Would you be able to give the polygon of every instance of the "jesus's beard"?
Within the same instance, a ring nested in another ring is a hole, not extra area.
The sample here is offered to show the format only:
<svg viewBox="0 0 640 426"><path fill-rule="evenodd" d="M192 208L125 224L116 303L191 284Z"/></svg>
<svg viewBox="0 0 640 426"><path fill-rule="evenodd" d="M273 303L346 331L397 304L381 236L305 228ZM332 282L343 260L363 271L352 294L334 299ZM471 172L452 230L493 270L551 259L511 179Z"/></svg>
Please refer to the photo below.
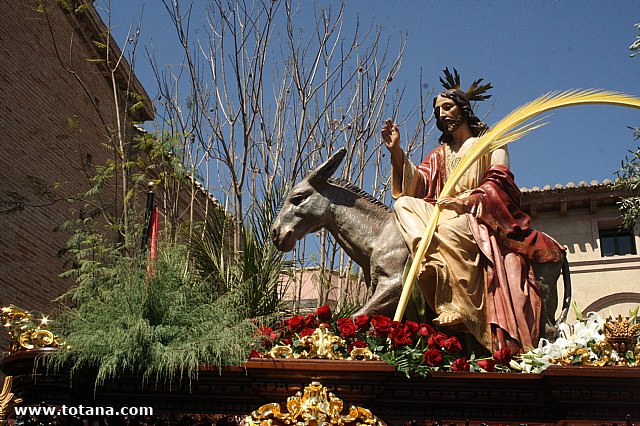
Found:
<svg viewBox="0 0 640 426"><path fill-rule="evenodd" d="M451 134L453 134L462 124L464 120L462 116L458 116L457 118L451 119L445 121L444 126L446 130L446 133Z"/></svg>

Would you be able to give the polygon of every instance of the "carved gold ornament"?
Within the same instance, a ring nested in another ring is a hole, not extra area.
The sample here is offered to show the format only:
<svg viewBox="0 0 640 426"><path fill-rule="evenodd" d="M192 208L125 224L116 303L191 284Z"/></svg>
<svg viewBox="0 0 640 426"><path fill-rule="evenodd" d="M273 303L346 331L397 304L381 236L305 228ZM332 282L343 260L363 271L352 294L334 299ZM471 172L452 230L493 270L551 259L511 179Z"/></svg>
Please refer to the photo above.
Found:
<svg viewBox="0 0 640 426"><path fill-rule="evenodd" d="M336 352L336 346L344 347L345 343L341 337L333 335L327 328L325 325L322 325L315 329L313 333L300 339L300 342L303 346L311 348L307 351L304 358L335 359L341 359L342 355Z"/></svg>
<svg viewBox="0 0 640 426"><path fill-rule="evenodd" d="M561 357L553 362L554 363L567 366L576 364L576 359L578 360L578 364L585 366L594 366L599 367L608 365L611 359L611 347L606 342L602 342L593 347L594 351L598 357L594 359L590 359L590 351L584 348L573 348L565 351Z"/></svg>
<svg viewBox="0 0 640 426"><path fill-rule="evenodd" d="M45 316L37 320L34 317L31 313L12 305L10 306L1 308L1 316L4 328L9 334L11 341L9 353L14 353L24 349L32 349L44 347L61 347L62 345L59 340L59 337L54 335L52 332L45 328L49 323L49 319Z"/></svg>
<svg viewBox="0 0 640 426"><path fill-rule="evenodd" d="M267 354L272 358L318 359L325 359L340 360L344 359L351 360L380 360L380 356L374 355L368 348L355 348L350 352L350 356L346 359L342 354L346 345L344 340L341 337L334 335L324 324L314 330L313 334L305 336L300 339L300 345L307 348L300 353L295 353L291 346L280 345L273 347Z"/></svg>
<svg viewBox="0 0 640 426"><path fill-rule="evenodd" d="M381 360L380 356L374 354L367 348L354 348L350 353L348 360Z"/></svg>
<svg viewBox="0 0 640 426"><path fill-rule="evenodd" d="M12 413L15 406L21 404L23 400L20 398L15 398L15 396L12 392L12 386L13 376L6 376L4 380L3 386L0 395L0 426L8 424L7 420L11 413Z"/></svg>
<svg viewBox="0 0 640 426"><path fill-rule="evenodd" d="M384 425L368 409L350 405L348 414L341 414L344 406L343 401L331 393L319 382L313 382L302 391L298 391L296 395L287 399L286 412L282 412L280 404L274 403L263 405L245 418L245 426L299 425L312 425L316 426L339 425L343 426L370 425Z"/></svg>
<svg viewBox="0 0 640 426"><path fill-rule="evenodd" d="M633 351L638 335L640 335L640 324L632 323L628 318L624 318L619 314L615 320L609 317L604 325L605 338L610 345L619 353L623 354L629 351Z"/></svg>

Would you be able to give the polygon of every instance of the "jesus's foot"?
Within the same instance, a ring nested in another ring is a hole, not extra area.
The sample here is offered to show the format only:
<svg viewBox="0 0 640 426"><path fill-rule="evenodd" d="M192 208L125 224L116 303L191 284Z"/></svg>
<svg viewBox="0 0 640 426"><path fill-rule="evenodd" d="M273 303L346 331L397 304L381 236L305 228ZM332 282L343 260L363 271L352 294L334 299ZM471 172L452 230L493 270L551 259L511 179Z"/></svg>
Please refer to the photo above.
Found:
<svg viewBox="0 0 640 426"><path fill-rule="evenodd" d="M462 319L461 315L455 312L444 311L439 314L439 316L433 320L434 323L439 325L446 326L450 326L462 323Z"/></svg>

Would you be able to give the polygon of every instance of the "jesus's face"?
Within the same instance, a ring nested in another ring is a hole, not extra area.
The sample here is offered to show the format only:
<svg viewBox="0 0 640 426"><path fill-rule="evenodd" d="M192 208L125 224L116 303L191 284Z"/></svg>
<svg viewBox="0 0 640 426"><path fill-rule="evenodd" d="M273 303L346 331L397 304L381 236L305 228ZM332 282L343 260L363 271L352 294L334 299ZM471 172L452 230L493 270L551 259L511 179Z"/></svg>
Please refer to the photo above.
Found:
<svg viewBox="0 0 640 426"><path fill-rule="evenodd" d="M463 124L465 119L461 109L453 100L440 95L436 99L434 110L434 114L436 118L442 125L446 133L452 134Z"/></svg>

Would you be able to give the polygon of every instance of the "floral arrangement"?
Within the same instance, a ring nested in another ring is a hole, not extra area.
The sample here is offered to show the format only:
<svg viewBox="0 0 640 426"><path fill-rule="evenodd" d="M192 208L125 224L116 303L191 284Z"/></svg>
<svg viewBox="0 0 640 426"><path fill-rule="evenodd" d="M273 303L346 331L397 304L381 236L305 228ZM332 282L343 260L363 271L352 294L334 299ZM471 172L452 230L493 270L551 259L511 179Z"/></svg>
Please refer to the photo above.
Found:
<svg viewBox="0 0 640 426"><path fill-rule="evenodd" d="M277 346L285 346L292 349L294 354L300 354L307 350L305 337L313 334L317 327L323 326L342 339L344 345L336 343L333 349L346 358L354 348L367 348L376 356L408 375L413 374L427 376L434 371L509 371L508 365L511 360L511 353L509 349L499 351L489 358L478 358L466 355L458 338L435 330L430 324L409 321L399 322L381 315L363 315L352 318L335 318L329 306L325 305L317 309L315 313L306 316L296 315L283 320L274 327L259 327L261 347L254 348L251 353L252 358L270 357L269 351Z"/></svg>
<svg viewBox="0 0 640 426"><path fill-rule="evenodd" d="M611 366L615 365L640 366L640 345L636 345L640 331L640 324L636 324L637 309L626 318L620 316L616 319L609 318L605 320L596 313L590 313L584 318L576 307L577 319L572 326L565 323L560 325L560 335L553 343L544 338L540 340L538 347L522 354L510 362L510 366L513 370L531 373L537 373L541 372L551 365Z"/></svg>

